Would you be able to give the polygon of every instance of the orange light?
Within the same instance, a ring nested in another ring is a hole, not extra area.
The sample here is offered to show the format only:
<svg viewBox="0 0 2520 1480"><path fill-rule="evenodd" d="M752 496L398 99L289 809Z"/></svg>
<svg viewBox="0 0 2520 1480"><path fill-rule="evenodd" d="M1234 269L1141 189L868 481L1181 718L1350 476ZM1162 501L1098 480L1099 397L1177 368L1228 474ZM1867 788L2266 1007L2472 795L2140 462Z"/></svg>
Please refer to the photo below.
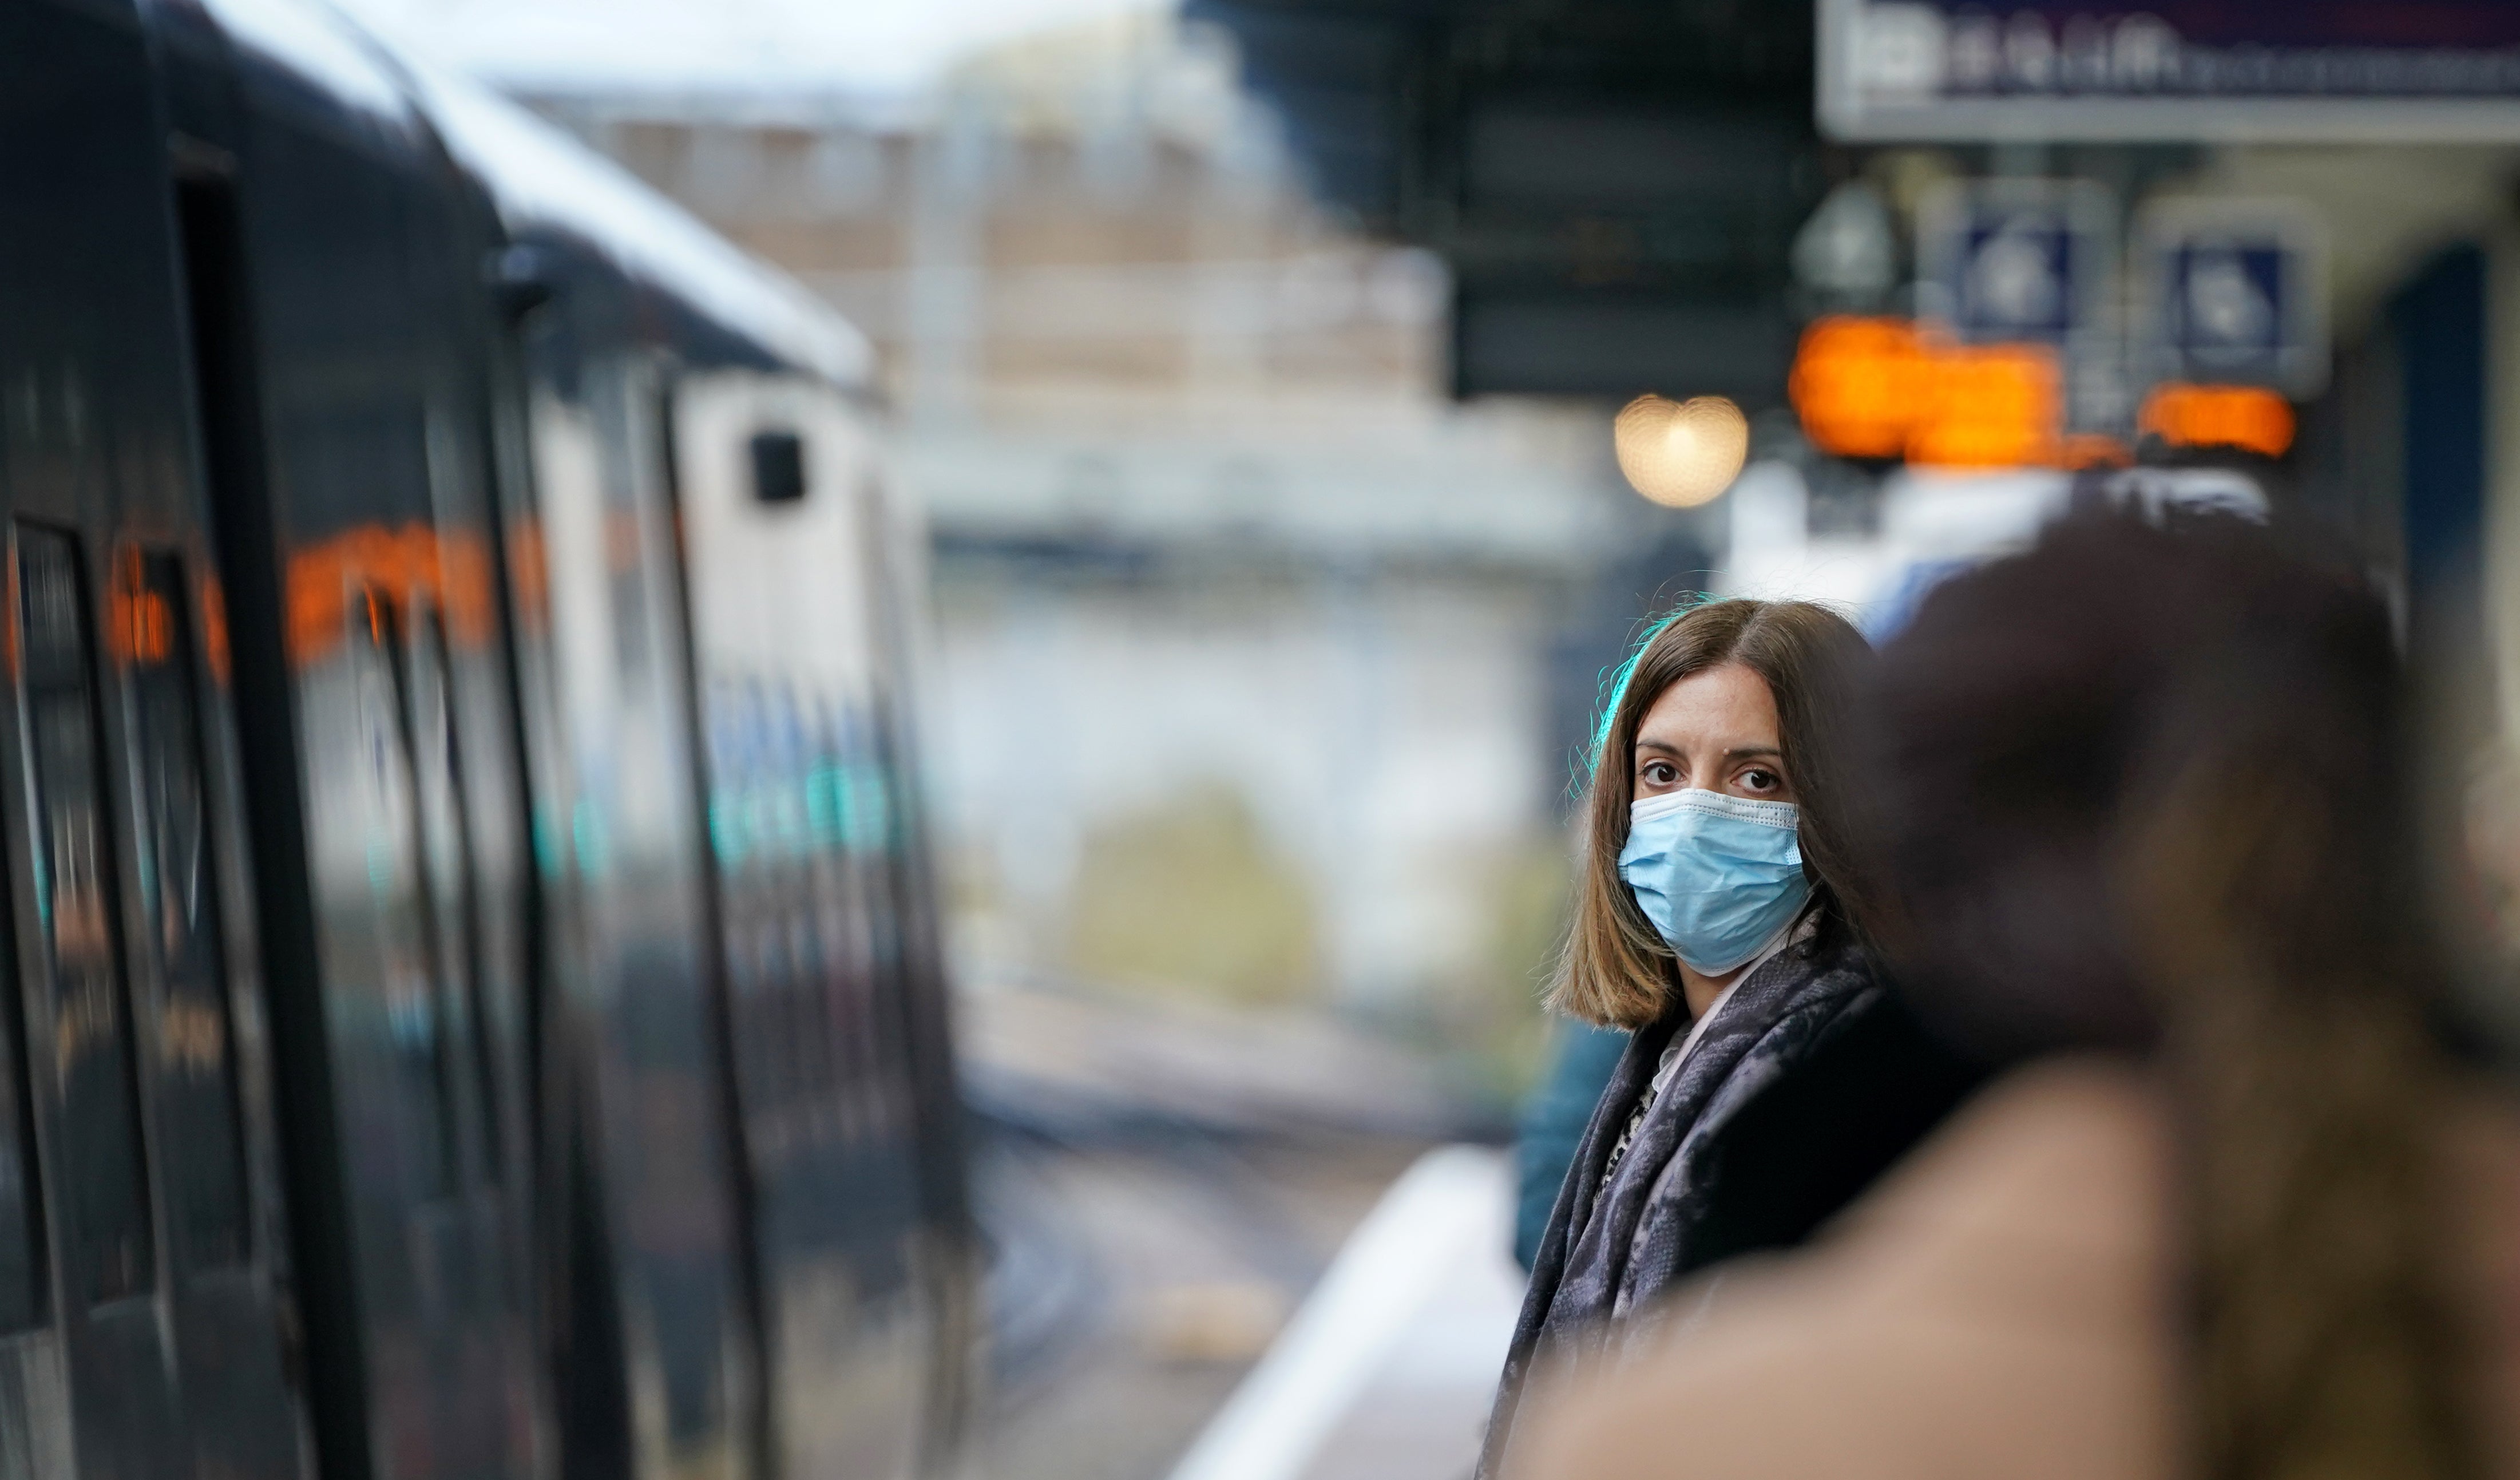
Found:
<svg viewBox="0 0 2520 1480"><path fill-rule="evenodd" d="M158 665L169 661L172 646L172 621L164 594L152 590L133 597L131 614L132 658L142 665Z"/></svg>
<svg viewBox="0 0 2520 1480"><path fill-rule="evenodd" d="M353 591L369 602L408 603L416 596L428 596L443 614L450 640L463 647L486 642L494 630L490 561L484 541L469 532L442 538L426 524L415 521L396 531L378 524L361 524L290 554L287 580L289 643L292 659L301 666L319 661L346 635ZM373 605L360 612L381 642L385 615Z"/></svg>
<svg viewBox="0 0 2520 1480"><path fill-rule="evenodd" d="M2043 345L1934 346L1917 418L1906 449L1911 462L1951 467L2047 466L2057 462L2061 408L2061 377L2055 350Z"/></svg>
<svg viewBox="0 0 2520 1480"><path fill-rule="evenodd" d="M202 644L213 680L224 689L231 681L231 663L222 588L214 575L203 575L199 592L202 622Z"/></svg>
<svg viewBox="0 0 2520 1480"><path fill-rule="evenodd" d="M1787 386L1806 433L1817 447L1835 456L1907 459L1915 463L1956 467L2082 465L2073 459L2112 460L2096 440L2062 441L2062 376L2056 352L2050 346L2017 343L1963 346L1903 319L1837 316L1818 320L1805 332Z"/></svg>
<svg viewBox="0 0 2520 1480"><path fill-rule="evenodd" d="M1864 458L1895 458L1905 453L1926 387L1928 360L1912 322L1892 318L1833 316L1815 321L1805 332L1788 381L1788 394L1813 444L1831 455Z"/></svg>
<svg viewBox="0 0 2520 1480"><path fill-rule="evenodd" d="M2277 392L2259 387L2168 382L2155 388L2145 401L2138 419L2139 429L2176 446L2235 448L2274 459L2290 448L2296 432L2296 419L2290 404Z"/></svg>
<svg viewBox="0 0 2520 1480"><path fill-rule="evenodd" d="M109 652L116 664L162 665L169 660L172 650L173 620L166 597L149 584L146 559L137 547L126 544L120 547L111 566L106 640Z"/></svg>

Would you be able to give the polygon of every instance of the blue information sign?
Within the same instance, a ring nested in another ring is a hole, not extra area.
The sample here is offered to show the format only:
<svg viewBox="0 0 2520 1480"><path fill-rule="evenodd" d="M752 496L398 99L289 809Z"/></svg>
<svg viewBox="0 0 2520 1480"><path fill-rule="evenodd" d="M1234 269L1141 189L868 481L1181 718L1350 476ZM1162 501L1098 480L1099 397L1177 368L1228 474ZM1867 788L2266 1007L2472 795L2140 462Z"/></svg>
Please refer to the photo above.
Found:
<svg viewBox="0 0 2520 1480"><path fill-rule="evenodd" d="M1969 341L2039 341L2063 345L2094 322L2113 263L2114 208L2104 189L2085 181L1995 180L1949 187L1928 200L1919 213L1920 310Z"/></svg>
<svg viewBox="0 0 2520 1480"><path fill-rule="evenodd" d="M2280 202L2195 200L2161 202L2146 211L2138 231L2139 353L2149 351L2151 379L2263 384L2304 399L2322 389L2328 368L2324 240L2308 212Z"/></svg>

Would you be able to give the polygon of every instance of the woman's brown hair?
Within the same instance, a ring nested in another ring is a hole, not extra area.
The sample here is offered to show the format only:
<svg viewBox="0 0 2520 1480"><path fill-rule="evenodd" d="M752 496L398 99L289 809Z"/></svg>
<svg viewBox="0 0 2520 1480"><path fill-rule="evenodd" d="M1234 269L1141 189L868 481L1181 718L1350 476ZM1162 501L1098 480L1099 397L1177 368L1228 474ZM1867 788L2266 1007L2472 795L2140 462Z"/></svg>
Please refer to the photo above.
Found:
<svg viewBox="0 0 2520 1480"><path fill-rule="evenodd" d="M1734 599L1703 603L1681 610L1657 623L1620 677L1594 748L1574 919L1550 997L1551 1007L1604 1026L1633 1029L1654 1022L1681 1000L1677 958L1640 910L1618 871L1633 799L1633 752L1643 716L1668 688L1693 674L1728 663L1740 663L1767 682L1778 710L1782 766L1801 806L1800 846L1813 892L1806 914L1826 933L1849 931L1851 912L1861 908L1843 784L1851 697L1859 667L1870 650L1853 626L1832 610L1811 603Z"/></svg>
<svg viewBox="0 0 2520 1480"><path fill-rule="evenodd" d="M2460 1388L2463 1331L2446 1279L2445 1185L2432 1148L2445 1064L2426 1022L2441 981L2419 920L2407 776L2415 765L2386 605L2349 564L2299 550L2275 532L2227 517L2175 518L2169 527L2094 511L2062 522L2029 553L1946 583L1883 652L1865 730L1865 796L1890 908L1866 921L1923 1016L1996 1064L2059 1051L2119 1051L2152 1062L2176 1115L2184 1217L2190 1471L2201 1477L2299 1480L2347 1475L2455 1480L2480 1473L2477 1434Z"/></svg>

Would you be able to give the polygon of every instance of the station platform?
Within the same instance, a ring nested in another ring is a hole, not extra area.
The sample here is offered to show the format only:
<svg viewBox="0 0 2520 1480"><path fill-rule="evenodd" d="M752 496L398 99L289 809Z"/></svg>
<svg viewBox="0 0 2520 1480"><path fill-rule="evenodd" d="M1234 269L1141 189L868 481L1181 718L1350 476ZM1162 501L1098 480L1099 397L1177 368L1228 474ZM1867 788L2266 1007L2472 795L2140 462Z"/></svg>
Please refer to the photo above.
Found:
<svg viewBox="0 0 2520 1480"><path fill-rule="evenodd" d="M1509 1258L1512 1181L1509 1157L1486 1147L1446 1145L1427 1152L1394 1183L1353 1233L1281 1333L1174 1469L1169 1480L1467 1480L1522 1293L1523 1276Z"/></svg>

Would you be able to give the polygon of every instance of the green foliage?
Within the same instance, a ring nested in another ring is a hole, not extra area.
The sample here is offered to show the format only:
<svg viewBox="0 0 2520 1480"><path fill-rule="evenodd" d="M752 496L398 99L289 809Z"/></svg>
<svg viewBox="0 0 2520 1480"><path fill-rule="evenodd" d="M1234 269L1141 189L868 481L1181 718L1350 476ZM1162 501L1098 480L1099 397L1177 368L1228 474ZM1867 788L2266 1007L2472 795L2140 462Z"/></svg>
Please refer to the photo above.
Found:
<svg viewBox="0 0 2520 1480"><path fill-rule="evenodd" d="M1570 863L1560 839L1546 835L1521 848L1494 858L1479 873L1488 928L1476 965L1456 990L1435 996L1429 1027L1462 1094L1502 1109L1516 1103L1539 1074L1546 1042L1546 1020L1540 1006L1564 938L1570 893Z"/></svg>
<svg viewBox="0 0 2520 1480"><path fill-rule="evenodd" d="M1283 1005L1318 1000L1322 982L1318 922L1307 878L1272 847L1238 791L1213 783L1101 828L1087 838L1076 877L1067 942L1067 967L1076 977L1127 989L1188 993L1235 1003Z"/></svg>

